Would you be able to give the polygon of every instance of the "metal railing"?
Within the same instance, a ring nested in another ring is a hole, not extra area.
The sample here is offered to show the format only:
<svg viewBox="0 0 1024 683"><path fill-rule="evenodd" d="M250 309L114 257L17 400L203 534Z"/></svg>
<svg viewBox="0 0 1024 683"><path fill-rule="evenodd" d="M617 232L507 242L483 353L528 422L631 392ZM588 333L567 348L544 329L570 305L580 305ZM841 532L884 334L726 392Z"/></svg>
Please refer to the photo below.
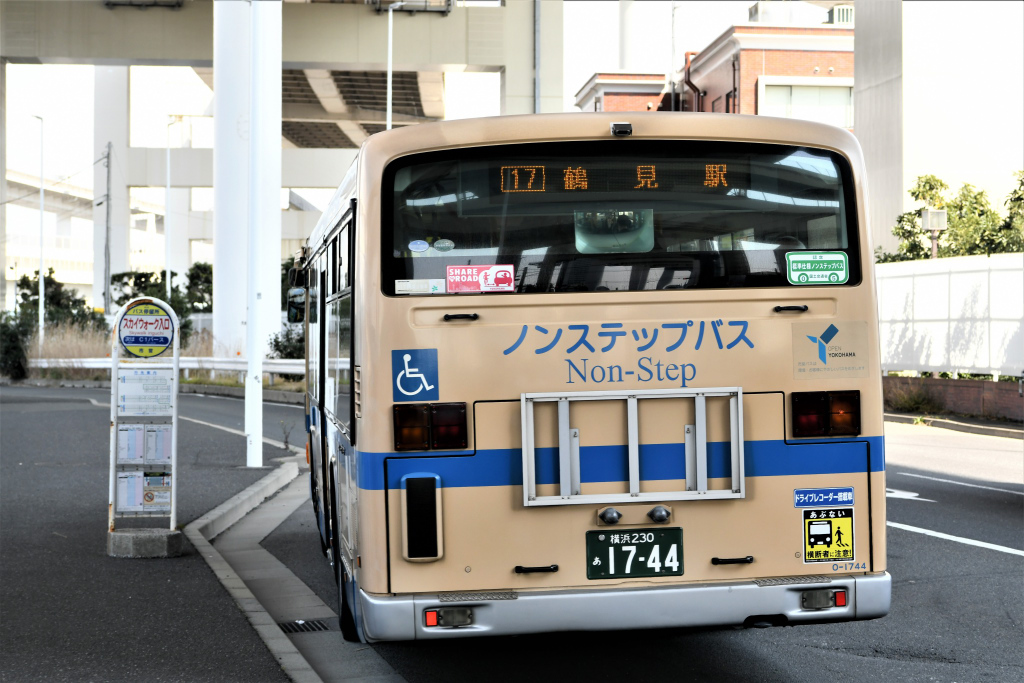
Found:
<svg viewBox="0 0 1024 683"><path fill-rule="evenodd" d="M181 356L180 361L180 368L187 380L192 371L227 372L237 372L243 376L247 368L247 361L243 358L189 357ZM92 369L110 371L111 365L111 358L29 359L29 367L45 369ZM305 359L263 359L263 375L306 375ZM344 358L337 361L337 369L346 379L350 368L350 359Z"/></svg>

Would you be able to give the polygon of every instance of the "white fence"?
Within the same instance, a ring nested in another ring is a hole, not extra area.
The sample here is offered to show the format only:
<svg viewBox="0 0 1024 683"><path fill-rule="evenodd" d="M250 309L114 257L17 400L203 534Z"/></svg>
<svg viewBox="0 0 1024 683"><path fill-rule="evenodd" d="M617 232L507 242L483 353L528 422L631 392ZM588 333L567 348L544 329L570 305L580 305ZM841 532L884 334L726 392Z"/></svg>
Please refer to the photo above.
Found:
<svg viewBox="0 0 1024 683"><path fill-rule="evenodd" d="M879 304L880 337L883 370L933 371L1012 375L1024 375L1024 254L1000 254L989 257L973 256L875 265Z"/></svg>

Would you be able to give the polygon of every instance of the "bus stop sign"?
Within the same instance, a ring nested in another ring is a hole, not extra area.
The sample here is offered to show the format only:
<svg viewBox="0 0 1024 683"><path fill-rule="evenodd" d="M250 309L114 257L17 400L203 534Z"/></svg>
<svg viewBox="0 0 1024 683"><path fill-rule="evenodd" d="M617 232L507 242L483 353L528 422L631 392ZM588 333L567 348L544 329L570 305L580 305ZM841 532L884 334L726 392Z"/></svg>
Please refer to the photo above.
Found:
<svg viewBox="0 0 1024 683"><path fill-rule="evenodd" d="M171 346L174 335L174 325L171 315L160 305L151 301L140 301L129 308L122 318L118 330L119 341L127 353L135 357L148 358L159 356Z"/></svg>

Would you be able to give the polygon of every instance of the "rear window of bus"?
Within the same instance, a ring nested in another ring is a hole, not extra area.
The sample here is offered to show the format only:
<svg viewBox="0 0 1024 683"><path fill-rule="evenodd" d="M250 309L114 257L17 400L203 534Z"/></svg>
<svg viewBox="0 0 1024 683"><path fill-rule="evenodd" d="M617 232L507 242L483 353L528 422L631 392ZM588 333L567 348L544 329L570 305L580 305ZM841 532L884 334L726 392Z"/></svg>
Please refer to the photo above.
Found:
<svg viewBox="0 0 1024 683"><path fill-rule="evenodd" d="M861 280L853 186L848 162L837 153L813 148L747 143L676 141L596 141L469 148L403 157L386 167L382 191L382 289L387 295L501 293L544 293L783 287L804 284L794 278L792 262L814 258L842 260L846 276L831 286L854 286Z"/></svg>

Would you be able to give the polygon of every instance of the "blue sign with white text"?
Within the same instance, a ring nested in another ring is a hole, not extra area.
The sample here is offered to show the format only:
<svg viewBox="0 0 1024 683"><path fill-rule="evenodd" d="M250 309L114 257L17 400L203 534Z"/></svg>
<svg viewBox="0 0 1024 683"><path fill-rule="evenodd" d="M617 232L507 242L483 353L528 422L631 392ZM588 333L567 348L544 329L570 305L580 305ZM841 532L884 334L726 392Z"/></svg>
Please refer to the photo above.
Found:
<svg viewBox="0 0 1024 683"><path fill-rule="evenodd" d="M836 487L835 488L801 489L794 490L794 507L799 508L819 507L823 505L836 506L852 506L854 502L854 487Z"/></svg>
<svg viewBox="0 0 1024 683"><path fill-rule="evenodd" d="M437 349L411 349L409 350L392 350L393 402L439 401Z"/></svg>

